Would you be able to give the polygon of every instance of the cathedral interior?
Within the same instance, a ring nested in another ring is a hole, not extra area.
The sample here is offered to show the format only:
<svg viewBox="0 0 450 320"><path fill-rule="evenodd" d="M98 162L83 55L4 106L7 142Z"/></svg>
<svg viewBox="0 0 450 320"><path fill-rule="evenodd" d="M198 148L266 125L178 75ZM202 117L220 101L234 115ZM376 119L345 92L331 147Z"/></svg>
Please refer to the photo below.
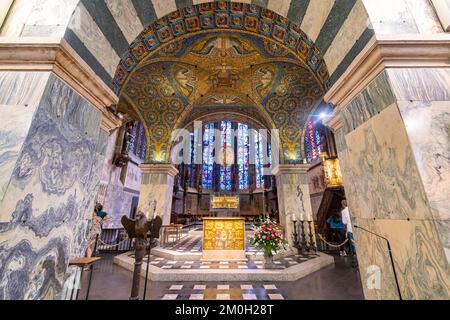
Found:
<svg viewBox="0 0 450 320"><path fill-rule="evenodd" d="M0 300L94 300L129 299L138 263L141 281L140 296L145 281L145 297L152 300L448 300L450 296L450 4L448 0L267 0L263 1L87 0L7 0L0 2L0 216ZM252 234L266 220L279 226L285 246L282 251L267 255L255 243ZM337 215L345 225L344 239L332 224ZM137 225L148 220L149 230L139 238ZM343 209L349 212L350 221L344 222ZM161 221L155 236L152 228ZM136 230L127 229L131 222Z"/></svg>

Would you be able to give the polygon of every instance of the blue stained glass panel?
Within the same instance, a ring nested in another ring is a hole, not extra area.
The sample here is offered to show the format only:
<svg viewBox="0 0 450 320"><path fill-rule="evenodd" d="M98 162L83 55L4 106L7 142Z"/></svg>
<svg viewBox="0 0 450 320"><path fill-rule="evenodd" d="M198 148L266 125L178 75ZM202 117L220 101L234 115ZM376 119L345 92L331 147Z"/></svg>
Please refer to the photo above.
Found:
<svg viewBox="0 0 450 320"><path fill-rule="evenodd" d="M259 133L257 133L255 139L255 155L256 159L255 163L256 171L256 187L261 189L264 185L263 180L263 146L262 135Z"/></svg>
<svg viewBox="0 0 450 320"><path fill-rule="evenodd" d="M231 121L221 121L221 146L224 156L223 162L221 167L220 176L220 189L226 191L232 190L232 177L231 168L230 166L234 163L230 163L232 159L227 159L227 148L231 147L233 138L232 133L232 125Z"/></svg>
<svg viewBox="0 0 450 320"><path fill-rule="evenodd" d="M213 175L213 169L214 159L213 155L214 149L214 124L209 124L204 126L203 149L203 166L202 181L202 185L204 189L212 189Z"/></svg>
<svg viewBox="0 0 450 320"><path fill-rule="evenodd" d="M248 189L249 185L249 141L248 126L243 124L238 124L238 160L239 182L239 189L242 190Z"/></svg>

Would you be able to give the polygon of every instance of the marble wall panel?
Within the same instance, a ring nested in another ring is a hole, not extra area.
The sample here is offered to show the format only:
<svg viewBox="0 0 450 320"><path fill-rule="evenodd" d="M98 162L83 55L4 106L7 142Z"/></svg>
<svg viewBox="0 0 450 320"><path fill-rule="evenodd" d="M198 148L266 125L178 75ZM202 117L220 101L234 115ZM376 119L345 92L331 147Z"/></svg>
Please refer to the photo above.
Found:
<svg viewBox="0 0 450 320"><path fill-rule="evenodd" d="M396 104L393 104L379 114L346 136L346 141L348 148L349 157L345 159L345 171L344 176L346 187L356 193L354 201L358 211L357 216L363 218L392 219L432 219L431 214L421 180L402 120Z"/></svg>
<svg viewBox="0 0 450 320"><path fill-rule="evenodd" d="M419 33L419 30L415 22L414 17L410 11L404 0L362 0L369 15L373 26L377 34L392 34Z"/></svg>
<svg viewBox="0 0 450 320"><path fill-rule="evenodd" d="M138 195L124 191L123 186L115 184L111 184L107 186L106 196L103 203L104 211L108 213L109 218L112 220L104 227L108 229L113 229L122 228L121 218L125 215L129 216L131 210L132 198Z"/></svg>
<svg viewBox="0 0 450 320"><path fill-rule="evenodd" d="M357 228L354 228L355 245L358 256L358 261L361 278L361 282L364 292L365 298L369 300L395 300L399 298L398 292L396 287L394 274L390 260L387 244L384 240L374 236L367 232ZM352 222L354 226L359 226L371 232L377 232L374 219L367 219L354 216L355 209L350 198L348 199L352 204L351 210L352 218Z"/></svg>
<svg viewBox="0 0 450 320"><path fill-rule="evenodd" d="M442 68L438 69L432 68L417 68L403 69L392 68L387 70L394 93L398 101L450 101L450 68Z"/></svg>
<svg viewBox="0 0 450 320"><path fill-rule="evenodd" d="M153 173L142 173L142 183L140 193L140 198L138 208L140 210L147 214L151 214L153 210L152 204L155 199L157 203L156 210L156 214L162 218L164 225L170 224L172 205L172 200L174 181L174 177L163 173L159 174Z"/></svg>
<svg viewBox="0 0 450 320"><path fill-rule="evenodd" d="M1 2L0 3L0 30L6 17L13 3L13 0L5 0Z"/></svg>
<svg viewBox="0 0 450 320"><path fill-rule="evenodd" d="M411 13L414 18L416 25L418 29L421 34L427 34L440 33L444 31L437 15L435 8L429 0L404 0Z"/></svg>
<svg viewBox="0 0 450 320"><path fill-rule="evenodd" d="M5 105L21 105L31 107L36 107L41 99L48 80L51 74L47 72L16 72L2 71L0 74L0 104Z"/></svg>
<svg viewBox="0 0 450 320"><path fill-rule="evenodd" d="M287 17L288 15L289 10L291 2L292 1L290 1L269 0L268 0L267 7L270 10L275 12L284 17Z"/></svg>
<svg viewBox="0 0 450 320"><path fill-rule="evenodd" d="M105 158L102 175L101 178L101 183L105 185L109 184L111 180L111 176L113 172L115 172L113 163L116 146L117 141L119 132L119 130L115 130L109 135L107 139L107 143L105 153Z"/></svg>
<svg viewBox="0 0 450 320"><path fill-rule="evenodd" d="M5 37L20 37L22 31L25 24L33 9L33 4L38 0L15 0L1 28L0 32L0 36Z"/></svg>
<svg viewBox="0 0 450 320"><path fill-rule="evenodd" d="M56 76L52 75L49 80L45 93L41 102L41 106L46 112L50 113L62 122L67 123L79 130L89 137L96 138L100 135L100 128L98 124L101 120L102 115L98 110L90 105L86 104L85 100L79 94L74 91L58 78Z"/></svg>
<svg viewBox="0 0 450 320"><path fill-rule="evenodd" d="M400 111L403 117L405 125L422 179L425 189L436 219L450 220L450 202L449 198L450 192L450 101L418 102L402 102L398 103Z"/></svg>
<svg viewBox="0 0 450 320"><path fill-rule="evenodd" d="M388 106L392 104L396 101L394 94L393 94L387 73L384 71L375 79L356 97L345 108L341 113L341 117L343 124L343 134L345 135L354 130L374 116L378 114Z"/></svg>
<svg viewBox="0 0 450 320"><path fill-rule="evenodd" d="M364 5L361 1L357 1L332 43L330 47L324 55L324 58L327 63L328 70L330 74L333 74L344 59L348 53L370 24L370 21L367 15Z"/></svg>
<svg viewBox="0 0 450 320"><path fill-rule="evenodd" d="M136 10L131 0L124 0L120 1L114 0L106 0L105 2L107 6L128 42L128 43L132 43L144 28L138 17Z"/></svg>
<svg viewBox="0 0 450 320"><path fill-rule="evenodd" d="M35 0L33 8L30 15L27 20L21 34L22 37L60 37L64 36L67 25L79 1L80 0L60 0L56 1L52 0Z"/></svg>
<svg viewBox="0 0 450 320"><path fill-rule="evenodd" d="M450 295L450 271L444 255L436 229L433 221L419 220L412 221L398 220L375 220L355 218L354 224L389 239L391 246L400 289L403 299L414 300L427 299L448 299ZM359 261L363 286L366 298L371 299L398 299L398 291L396 287L392 265L390 260L386 241L360 229L355 229L355 238ZM373 278L373 266L379 268L381 272L381 286L377 288L371 286Z"/></svg>
<svg viewBox="0 0 450 320"><path fill-rule="evenodd" d="M382 85L369 92L368 88L353 100L342 115L344 126L335 133L343 177L353 222L389 239L392 245L403 299L448 299L450 286L449 277L449 246L448 193L447 185L449 166L449 119L448 84L449 74L447 69L388 69L383 75ZM362 279L366 297L370 299L392 299L398 296L385 242L361 230L355 229L355 235ZM370 289L367 283L373 280L373 266L380 268L383 275L380 288Z"/></svg>
<svg viewBox="0 0 450 320"><path fill-rule="evenodd" d="M343 128L342 127L334 131L334 135L336 144L336 149L338 152L338 153L343 151L347 149L346 141L345 140L345 133Z"/></svg>
<svg viewBox="0 0 450 320"><path fill-rule="evenodd" d="M99 27L86 9L83 4L78 5L70 22L68 27L79 39L106 71L110 77L114 77L115 72L120 59L116 52L113 48L111 44L102 32Z"/></svg>
<svg viewBox="0 0 450 320"><path fill-rule="evenodd" d="M29 129L40 98L43 93L50 73L3 72L0 72L0 118L2 125L0 128L0 201L2 200L5 193L24 141ZM0 212L0 221L7 220L7 214Z"/></svg>
<svg viewBox="0 0 450 320"><path fill-rule="evenodd" d="M98 202L102 203L111 220L104 228L111 229L122 228L121 219L122 215L129 215L131 211L132 199L139 196L141 175L140 169L136 165L129 163L126 167L122 168L116 167L113 162L120 130L116 130L110 134L103 132L106 138L105 142L102 146L102 153L104 156L104 160L101 178L101 187L97 199Z"/></svg>
<svg viewBox="0 0 450 320"><path fill-rule="evenodd" d="M165 16L172 12L176 11L177 9L176 1L174 0L151 0L152 4L153 2L153 7L156 13L158 18L164 17Z"/></svg>
<svg viewBox="0 0 450 320"><path fill-rule="evenodd" d="M49 79L44 98L38 108L33 119L4 198L0 205L0 212L6 213L8 222L0 222L0 299L57 299L67 278L67 267L69 259L84 255L86 238L95 198L98 188L103 156L96 152L103 136L99 134L91 137L84 132L89 128L78 128L72 124L90 122L86 121L76 122L68 116L64 122L51 111L58 110L57 106L49 105L48 101L59 104L61 99L49 99L47 95L59 95L65 93L68 100L79 98L70 90L58 90L64 83L55 84L59 79L55 77ZM84 113L85 117L93 113Z"/></svg>
<svg viewBox="0 0 450 320"><path fill-rule="evenodd" d="M34 109L23 106L16 106L0 105L0 110L2 126L0 128L0 201L2 200L10 181L12 173L14 169L28 131L34 114ZM2 221L2 215L0 212L0 221Z"/></svg>
<svg viewBox="0 0 450 320"><path fill-rule="evenodd" d="M398 103L415 157L418 168L434 217L437 221L441 238L447 254L447 258L450 263L450 243L449 239L450 229L448 228L450 220L450 201L449 197L450 193L450 101L418 102L402 101Z"/></svg>
<svg viewBox="0 0 450 320"><path fill-rule="evenodd" d="M282 173L277 177L278 200L280 223L284 229L286 237L290 246L293 246L293 240L292 235L294 230L292 221L295 216L299 222L301 219L308 220L313 218L310 193L306 174L290 174Z"/></svg>

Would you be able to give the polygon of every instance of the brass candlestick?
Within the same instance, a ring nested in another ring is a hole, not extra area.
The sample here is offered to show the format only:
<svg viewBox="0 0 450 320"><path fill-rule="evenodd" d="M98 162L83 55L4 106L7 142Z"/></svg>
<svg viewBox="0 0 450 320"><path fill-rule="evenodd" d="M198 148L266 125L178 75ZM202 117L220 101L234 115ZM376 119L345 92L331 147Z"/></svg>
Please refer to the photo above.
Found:
<svg viewBox="0 0 450 320"><path fill-rule="evenodd" d="M294 240L294 248L296 248L298 252L299 255L301 251L301 248L297 231L297 220L293 220L294 228L293 236Z"/></svg>
<svg viewBox="0 0 450 320"><path fill-rule="evenodd" d="M305 222L303 219L301 222L302 237L301 246L301 250L303 253L309 251L309 247L308 244L305 229L305 225L304 227Z"/></svg>
<svg viewBox="0 0 450 320"><path fill-rule="evenodd" d="M317 248L315 242L313 233L312 226L313 221L308 221L309 229L309 236L310 238L309 247L311 250L312 251L317 252Z"/></svg>

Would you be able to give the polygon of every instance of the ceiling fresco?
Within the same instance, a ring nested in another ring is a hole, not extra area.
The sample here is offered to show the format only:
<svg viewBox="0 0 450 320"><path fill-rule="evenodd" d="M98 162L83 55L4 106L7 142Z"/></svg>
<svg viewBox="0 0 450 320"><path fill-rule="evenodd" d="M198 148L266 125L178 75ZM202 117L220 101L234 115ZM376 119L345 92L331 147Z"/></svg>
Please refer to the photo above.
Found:
<svg viewBox="0 0 450 320"><path fill-rule="evenodd" d="M204 121L208 119L208 115L231 114L254 121L248 121L267 128L276 128L280 130L281 146L280 161L287 161L304 159L304 130L309 114L320 101L324 92L324 83L312 69L308 62L300 60L297 52L290 50L286 44L281 44L271 38L236 30L211 30L207 32L200 30L187 36L173 39L146 53L123 84L119 106L120 111L136 115L146 125L150 148L147 160L151 162L168 162L171 145L171 134L174 128L181 128L200 118ZM274 25L280 24L279 17L272 16ZM159 21L157 25L163 25L173 18Z"/></svg>

